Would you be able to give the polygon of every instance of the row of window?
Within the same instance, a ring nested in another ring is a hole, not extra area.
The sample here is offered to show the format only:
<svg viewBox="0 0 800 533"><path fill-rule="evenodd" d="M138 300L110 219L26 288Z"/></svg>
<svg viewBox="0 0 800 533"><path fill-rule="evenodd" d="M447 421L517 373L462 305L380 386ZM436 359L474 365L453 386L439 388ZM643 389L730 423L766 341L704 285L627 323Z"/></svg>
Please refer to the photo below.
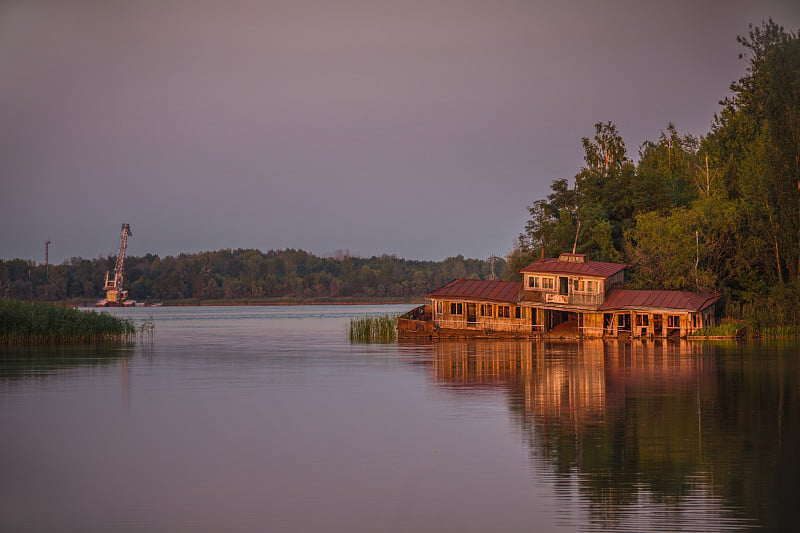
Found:
<svg viewBox="0 0 800 533"><path fill-rule="evenodd" d="M505 305L497 305L497 318L511 318L511 306ZM453 315L462 315L464 312L464 304L460 302L452 302L449 304L450 314ZM480 315L483 317L492 317L494 313L494 305L490 304L480 304ZM514 306L514 318L522 318L522 307ZM437 313L443 313L443 302L437 300L436 305L436 309Z"/></svg>
<svg viewBox="0 0 800 533"><path fill-rule="evenodd" d="M450 314L459 315L463 314L463 304L459 302L460 303L451 303L450 306ZM441 312L441 310L438 311Z"/></svg>
<svg viewBox="0 0 800 533"><path fill-rule="evenodd" d="M528 287L530 288L548 290L555 290L555 282L553 277L546 277L530 276L528 279ZM600 288L600 283L593 280L573 279L573 290L576 292L589 292L587 293L599 292Z"/></svg>
<svg viewBox="0 0 800 533"><path fill-rule="evenodd" d="M680 328L680 315L667 315L667 327L672 328ZM649 326L649 316L645 314L636 314L636 325L645 327Z"/></svg>
<svg viewBox="0 0 800 533"><path fill-rule="evenodd" d="M497 318L511 318L511 306L505 305L497 305ZM450 315L462 315L464 312L464 304L461 302L452 302L450 305ZM480 315L483 317L492 317L494 312L494 305L490 304L480 304ZM676 315L667 315L667 327L672 328L676 328L680 327L680 316ZM645 314L636 314L636 325L645 327L649 326L649 317ZM514 317L518 319L523 315L521 306L514 306ZM705 325L705 317L694 316L694 326L698 328L698 322ZM443 313L443 302L436 301L437 313ZM621 318L626 315L620 315Z"/></svg>
<svg viewBox="0 0 800 533"><path fill-rule="evenodd" d="M554 278L550 277L544 277L530 276L528 279L528 287L531 288L545 289L554 290Z"/></svg>
<svg viewBox="0 0 800 533"><path fill-rule="evenodd" d="M497 318L510 318L510 306L504 305L497 305ZM481 316L487 317L491 317L493 314L493 310L495 306L491 304L481 304L480 310ZM515 307L515 318L521 318L522 313L520 307Z"/></svg>

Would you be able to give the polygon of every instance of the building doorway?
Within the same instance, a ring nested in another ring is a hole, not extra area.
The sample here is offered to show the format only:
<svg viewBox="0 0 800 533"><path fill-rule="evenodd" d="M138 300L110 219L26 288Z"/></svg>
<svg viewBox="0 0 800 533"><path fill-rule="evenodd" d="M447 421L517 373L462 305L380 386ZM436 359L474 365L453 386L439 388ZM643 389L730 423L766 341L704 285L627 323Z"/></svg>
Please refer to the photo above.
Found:
<svg viewBox="0 0 800 533"><path fill-rule="evenodd" d="M627 313L617 315L618 319L617 329L618 333L631 333L631 315Z"/></svg>
<svg viewBox="0 0 800 533"><path fill-rule="evenodd" d="M473 303L466 303L466 318L467 326L472 326L476 325L477 321L477 314L476 310L477 304Z"/></svg>
<svg viewBox="0 0 800 533"><path fill-rule="evenodd" d="M569 281L568 277L559 277L559 294L562 295L568 295L569 289Z"/></svg>
<svg viewBox="0 0 800 533"><path fill-rule="evenodd" d="M663 336L663 315L659 314L655 314L653 317L653 330L654 336L658 337Z"/></svg>

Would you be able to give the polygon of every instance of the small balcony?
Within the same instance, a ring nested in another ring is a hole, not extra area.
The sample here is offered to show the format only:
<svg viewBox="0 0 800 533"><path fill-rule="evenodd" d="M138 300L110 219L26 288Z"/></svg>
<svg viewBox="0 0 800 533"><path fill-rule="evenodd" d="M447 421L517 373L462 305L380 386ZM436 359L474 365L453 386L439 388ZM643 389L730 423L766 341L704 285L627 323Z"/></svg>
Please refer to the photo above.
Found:
<svg viewBox="0 0 800 533"><path fill-rule="evenodd" d="M547 291L525 290L523 298L525 302L544 304L550 304L562 306L577 307L592 309L599 307L603 301L603 294L573 293L562 294L558 292Z"/></svg>

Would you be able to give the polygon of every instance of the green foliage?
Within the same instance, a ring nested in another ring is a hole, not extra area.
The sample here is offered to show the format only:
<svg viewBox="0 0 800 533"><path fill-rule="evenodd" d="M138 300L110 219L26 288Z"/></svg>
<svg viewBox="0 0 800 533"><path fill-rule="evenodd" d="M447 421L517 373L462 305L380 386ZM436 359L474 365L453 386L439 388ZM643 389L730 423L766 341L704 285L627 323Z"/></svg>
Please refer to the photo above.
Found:
<svg viewBox="0 0 800 533"><path fill-rule="evenodd" d="M725 321L718 325L713 327L708 327L693 331L690 335L694 337L735 337L744 325L740 322L729 321Z"/></svg>
<svg viewBox="0 0 800 533"><path fill-rule="evenodd" d="M526 247L521 238L515 245L506 258L506 264L505 272L503 276L503 280L508 281L522 281L522 276L519 271L536 259L531 251Z"/></svg>
<svg viewBox="0 0 800 533"><path fill-rule="evenodd" d="M739 305L739 312L737 317L747 321L755 330L760 331L770 327L781 326L800 326L800 281L792 283L774 286L757 293L745 293Z"/></svg>
<svg viewBox="0 0 800 533"><path fill-rule="evenodd" d="M51 344L118 341L131 340L138 331L132 321L93 311L83 311L55 304L36 302L25 302L14 300L0 300L0 344Z"/></svg>
<svg viewBox="0 0 800 533"><path fill-rule="evenodd" d="M575 177L575 186L571 189L566 179L555 180L551 185L552 192L546 199L537 201L527 207L531 217L526 225L524 233L519 236L520 247L535 257L543 250L546 256L553 257L564 251L570 251L575 244L577 253L585 253L596 259L611 261L622 260L622 235L625 222L633 212L633 199L630 192L635 166L627 159L625 145L615 126L610 123L596 123L594 139L582 138L586 165Z"/></svg>
<svg viewBox="0 0 800 533"><path fill-rule="evenodd" d="M748 51L741 56L748 59L747 75L731 85L733 96L725 101L723 110L717 118L709 138L710 143L716 144L724 169L729 195L741 200L741 206L747 217L749 233L760 236L764 246L746 267L753 269L769 283L784 283L798 278L800 262L800 92L800 40L797 34L787 33L770 19L759 27L751 27L748 36L737 39Z"/></svg>
<svg viewBox="0 0 800 533"><path fill-rule="evenodd" d="M575 177L575 187L578 193L579 212L586 207L593 207L595 211L603 213L608 221L618 224L630 217L633 211L633 198L632 191L635 169L633 163L628 159L625 144L615 125L609 122L595 124L595 134L593 140L585 137L581 140L585 151L584 158L586 165Z"/></svg>
<svg viewBox="0 0 800 533"><path fill-rule="evenodd" d="M634 208L637 213L650 212L667 213L673 209L687 206L698 197L699 189L697 178L699 140L689 135L680 136L671 122L667 127L667 133L661 132L658 143L647 141L640 147L635 184L632 190Z"/></svg>
<svg viewBox="0 0 800 533"><path fill-rule="evenodd" d="M572 249L578 227L577 251L597 260L623 261L632 265L630 280L632 287L726 292L731 297L729 309L743 319L762 328L777 324L797 324L800 295L796 289L800 272L800 38L769 20L738 39L747 52L740 57L748 60L746 75L731 85L732 96L724 101L708 135L700 138L680 134L671 123L657 141L642 144L636 165L627 158L624 142L613 123L596 123L594 138L582 138L585 165L575 177L572 189L564 178L553 182L550 195L528 206L530 217L520 238L522 251L535 258L542 249L549 258ZM521 255L514 249L508 260Z"/></svg>
<svg viewBox="0 0 800 533"><path fill-rule="evenodd" d="M787 339L800 338L800 326L794 325L783 326L779 326L765 327L758 332L761 339Z"/></svg>
<svg viewBox="0 0 800 533"><path fill-rule="evenodd" d="M351 319L349 326L349 338L351 342L364 343L387 343L395 340L397 333L397 317L386 316L355 318Z"/></svg>

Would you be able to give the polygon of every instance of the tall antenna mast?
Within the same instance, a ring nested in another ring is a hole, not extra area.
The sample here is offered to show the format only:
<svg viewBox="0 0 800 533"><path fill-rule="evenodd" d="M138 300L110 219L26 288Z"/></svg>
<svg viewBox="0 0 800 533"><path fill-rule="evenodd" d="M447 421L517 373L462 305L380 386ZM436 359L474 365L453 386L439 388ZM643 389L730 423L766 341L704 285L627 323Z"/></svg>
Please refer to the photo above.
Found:
<svg viewBox="0 0 800 533"><path fill-rule="evenodd" d="M44 292L44 296L45 300L48 300L49 273L49 245L51 243L50 239L45 241L46 253L46 278Z"/></svg>

